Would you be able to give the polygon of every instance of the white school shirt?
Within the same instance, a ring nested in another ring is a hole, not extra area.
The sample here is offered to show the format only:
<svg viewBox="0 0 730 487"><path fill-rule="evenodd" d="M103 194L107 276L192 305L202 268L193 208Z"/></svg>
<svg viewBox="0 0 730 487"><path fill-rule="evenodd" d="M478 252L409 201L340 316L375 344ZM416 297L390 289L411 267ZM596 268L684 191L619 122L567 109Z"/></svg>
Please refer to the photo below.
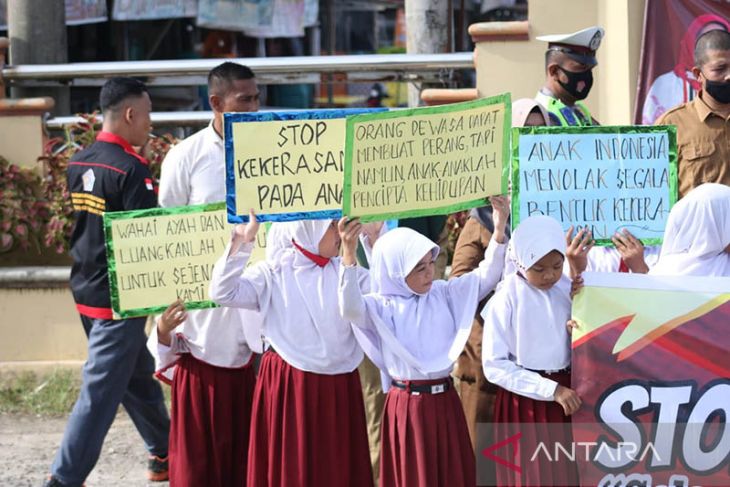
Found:
<svg viewBox="0 0 730 487"><path fill-rule="evenodd" d="M300 370L326 375L349 373L358 367L363 358L363 352L356 340L350 324L339 316L337 305L337 276L340 266L340 259L336 257L318 271L302 253L296 252L293 257L297 267L293 269L276 269L267 261L260 262L243 271L253 249L253 243L242 244L236 253L229 255L231 244L215 265L210 287L210 297L220 305L237 307L260 311L263 318L262 332L265 340L288 364ZM296 282L286 282L283 276L295 272L315 274L320 271L324 277L321 282L332 282L331 288L319 289L314 277L312 285L300 288ZM369 276L366 270L360 268L354 279L365 291L369 290ZM310 308L315 309L314 315L321 317L316 321ZM327 304L321 307L316 304L323 301Z"/></svg>
<svg viewBox="0 0 730 487"><path fill-rule="evenodd" d="M174 330L169 348L158 342L156 325L153 329L148 340L148 347L156 361L157 371L166 370L174 364L181 353L190 353L197 359L215 366L233 368L245 366L251 359L252 351L246 339L243 327L245 322L257 319L253 313L246 313L234 308L213 308L202 310L190 310L185 322ZM212 203L225 201L225 167L223 139L213 130L212 122L207 127L174 146L167 154L162 165L159 192L159 202L162 207L171 207Z"/></svg>
<svg viewBox="0 0 730 487"><path fill-rule="evenodd" d="M520 274L508 275L483 309L484 329L482 345L482 359L485 376L490 382L514 393L534 399L552 401L557 382L543 377L533 370L556 371L569 367L571 359L570 338L565 326L571 315L570 280L564 274L558 283L548 290L541 290L532 286Z"/></svg>
<svg viewBox="0 0 730 487"><path fill-rule="evenodd" d="M463 349L468 338L478 302L494 289L502 275L507 244L500 244L491 240L485 252L484 259L474 271L450 280L434 280L431 288L427 294L420 296L415 294L409 297L372 294L363 296L357 282L357 267L341 267L340 274L339 301L342 315L353 323L358 339L371 360L380 368L384 391L389 390L391 378L402 380L424 380L445 378L450 374L454 362ZM465 302L468 288L478 286L475 302ZM371 312L376 312L378 317L371 316ZM425 310L417 314L417 308Z"/></svg>
<svg viewBox="0 0 730 487"><path fill-rule="evenodd" d="M605 246L594 246L588 253L588 263L586 271L601 272L619 272L621 257L620 253L615 247ZM661 246L645 246L644 251L644 260L651 271L658 260L661 249Z"/></svg>

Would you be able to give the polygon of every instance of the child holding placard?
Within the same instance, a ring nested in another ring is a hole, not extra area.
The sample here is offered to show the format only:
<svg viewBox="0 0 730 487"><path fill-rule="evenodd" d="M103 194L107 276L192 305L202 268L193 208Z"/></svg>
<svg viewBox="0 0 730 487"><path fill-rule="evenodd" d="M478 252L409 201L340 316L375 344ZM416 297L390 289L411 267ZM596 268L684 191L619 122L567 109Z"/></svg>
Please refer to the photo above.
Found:
<svg viewBox="0 0 730 487"><path fill-rule="evenodd" d="M380 237L374 245L371 264L372 293L363 296L355 257L359 224L341 222L339 229L343 244L343 265L340 271L339 303L343 317L351 322L366 353L381 370L384 388L388 388L381 429L381 452L380 485L386 487L466 486L473 487L476 483L475 459L463 411L449 374L468 337L477 304L495 287L502 273L506 239L504 231L509 211L508 198L494 196L492 203L495 209L495 231L480 266L472 272L450 281L434 280L434 261L439 251L438 245L411 229L397 228Z"/></svg>
<svg viewBox="0 0 730 487"><path fill-rule="evenodd" d="M210 288L210 297L221 305L259 310L264 319L262 331L269 348L263 355L254 397L248 464L248 485L259 487L266 486L306 487L324 485L373 486L363 399L357 368L364 356L349 323L339 316L337 301L340 239L334 222L330 220L302 221L272 224L268 234L266 260L243 271L252 251L258 225L252 211L249 224L236 226L231 242L215 267ZM362 270L355 276L359 286L368 287L367 271Z"/></svg>
<svg viewBox="0 0 730 487"><path fill-rule="evenodd" d="M566 240L558 220L545 216L532 216L522 221L512 235L508 257L516 271L507 275L482 312L484 327L482 355L484 372L487 379L498 386L494 418L496 438L500 441L521 433L520 448L521 458L513 462L521 466L521 473L502 465L497 465L497 485L509 486L518 485L578 485L575 464L545 461L544 456L535 458L533 454L538 442L544 442L549 451L555 451L554 444L559 442L570 451L570 433L569 418L581 405L580 399L570 387L570 340L566 326L571 314L570 281L563 273L566 250ZM526 424L535 425L529 429Z"/></svg>
<svg viewBox="0 0 730 487"><path fill-rule="evenodd" d="M593 246L591 231L585 227L575 232L572 226L568 231L566 237L568 244L568 256L570 256L572 248L589 251L583 252L585 259L573 260L579 267L572 269L573 275L578 275L587 270L595 272L619 272L647 274L658 260L661 249L661 245L644 246L630 231L625 228L615 233L611 238L614 246ZM585 245L589 245L589 249L584 249Z"/></svg>

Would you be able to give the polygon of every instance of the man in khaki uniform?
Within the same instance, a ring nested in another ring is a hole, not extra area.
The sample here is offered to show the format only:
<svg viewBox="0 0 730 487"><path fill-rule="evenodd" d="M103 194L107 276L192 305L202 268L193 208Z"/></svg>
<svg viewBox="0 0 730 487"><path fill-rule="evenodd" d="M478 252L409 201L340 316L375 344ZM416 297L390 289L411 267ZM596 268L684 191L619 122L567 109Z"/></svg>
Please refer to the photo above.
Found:
<svg viewBox="0 0 730 487"><path fill-rule="evenodd" d="M702 89L694 99L668 111L657 120L656 125L675 125L677 129L677 139L680 198L693 188L703 183L712 182L730 185L730 33L723 30L713 30L700 36L695 45L693 74L701 83Z"/></svg>

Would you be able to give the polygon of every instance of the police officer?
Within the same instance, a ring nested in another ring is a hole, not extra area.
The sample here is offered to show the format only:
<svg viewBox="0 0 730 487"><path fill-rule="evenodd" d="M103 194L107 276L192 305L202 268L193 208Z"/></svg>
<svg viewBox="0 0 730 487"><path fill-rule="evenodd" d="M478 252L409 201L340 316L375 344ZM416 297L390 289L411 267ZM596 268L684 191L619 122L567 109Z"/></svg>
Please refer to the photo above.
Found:
<svg viewBox="0 0 730 487"><path fill-rule="evenodd" d="M600 45L604 32L602 28L594 26L569 34L561 34L541 36L536 40L548 42L548 48L545 55L546 77L545 85L541 88L536 97L536 101L545 107L551 119L551 125L562 126L589 126L598 124L582 100L587 97L593 84L593 70L597 64L595 53Z"/></svg>

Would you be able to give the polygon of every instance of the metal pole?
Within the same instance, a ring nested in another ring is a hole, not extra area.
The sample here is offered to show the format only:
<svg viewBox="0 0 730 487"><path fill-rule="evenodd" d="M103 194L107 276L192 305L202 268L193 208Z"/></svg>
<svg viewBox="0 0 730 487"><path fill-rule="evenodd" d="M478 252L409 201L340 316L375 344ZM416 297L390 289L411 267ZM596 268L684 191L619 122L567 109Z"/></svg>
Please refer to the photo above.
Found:
<svg viewBox="0 0 730 487"><path fill-rule="evenodd" d="M451 44L450 34L451 30L451 12L449 8L451 1L435 0L405 0L405 6L407 41L407 54L445 53L449 52ZM420 105L420 89L415 86L409 86L409 106L414 107Z"/></svg>
<svg viewBox="0 0 730 487"><path fill-rule="evenodd" d="M330 56L334 56L336 49L336 40L337 30L334 0L328 0L327 5L328 35L328 47L327 51ZM330 73L327 77L327 102L329 108L334 106L333 98L334 100L334 76Z"/></svg>
<svg viewBox="0 0 730 487"><path fill-rule="evenodd" d="M67 64L67 43L65 19L65 0L8 0L7 6L8 16L8 29L10 40L10 60L14 65L27 64ZM54 114L64 114L70 112L69 87L39 88L13 87L11 93L13 98L23 98L45 96L52 96L55 100Z"/></svg>
<svg viewBox="0 0 730 487"><path fill-rule="evenodd" d="M229 59L232 61L247 65L259 76L274 75L278 78L289 76L294 77L302 74L343 72L350 73L380 72L431 73L452 69L464 69L473 67L473 52L444 54L418 54L350 55ZM79 79L106 78L114 76L143 76L147 78L205 76L213 68L223 61L220 59L189 59L183 60L129 61L32 65L22 65L8 66L2 69L2 76L6 81L14 84L25 83L37 83L43 81L67 81Z"/></svg>

